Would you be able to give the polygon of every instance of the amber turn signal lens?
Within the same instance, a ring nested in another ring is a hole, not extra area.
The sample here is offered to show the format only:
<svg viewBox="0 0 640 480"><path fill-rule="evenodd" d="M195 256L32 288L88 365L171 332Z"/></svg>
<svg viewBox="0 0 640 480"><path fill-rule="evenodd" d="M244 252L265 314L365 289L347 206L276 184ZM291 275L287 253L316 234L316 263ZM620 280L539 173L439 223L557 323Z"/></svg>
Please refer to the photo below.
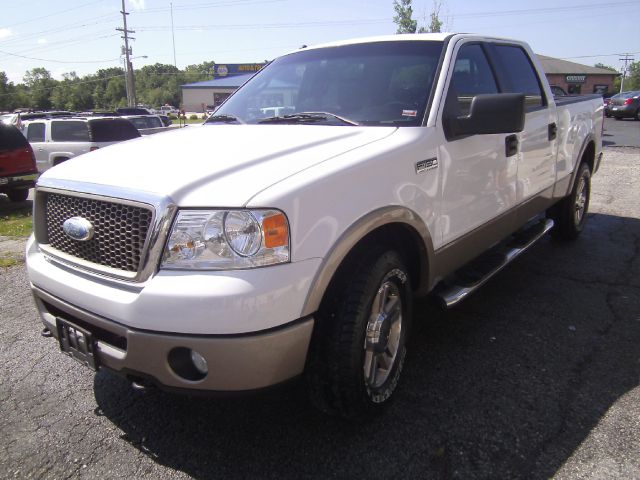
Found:
<svg viewBox="0 0 640 480"><path fill-rule="evenodd" d="M287 221L284 214L281 213L276 215L268 217L263 220L263 229L265 240L265 246L268 248L274 248L288 245L289 234Z"/></svg>

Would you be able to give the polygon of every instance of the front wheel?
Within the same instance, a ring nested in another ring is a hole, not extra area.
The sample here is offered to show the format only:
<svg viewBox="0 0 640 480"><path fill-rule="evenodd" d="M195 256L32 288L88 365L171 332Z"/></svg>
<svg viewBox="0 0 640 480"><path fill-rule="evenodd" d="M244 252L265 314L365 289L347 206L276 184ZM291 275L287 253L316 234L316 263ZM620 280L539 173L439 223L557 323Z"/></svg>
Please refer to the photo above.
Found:
<svg viewBox="0 0 640 480"><path fill-rule="evenodd" d="M7 194L7 195L12 202L22 202L27 200L29 194L29 190L27 189L17 189L13 190L10 190Z"/></svg>
<svg viewBox="0 0 640 480"><path fill-rule="evenodd" d="M547 213L547 216L553 219L555 224L551 232L553 237L560 240L575 240L583 229L587 219L588 206L590 201L591 179L591 173L587 163L581 163L579 167L578 171L571 194L552 207Z"/></svg>
<svg viewBox="0 0 640 480"><path fill-rule="evenodd" d="M359 419L369 414L376 413L388 404L396 390L406 355L406 346L411 319L411 304L412 298L410 280L401 258L394 250L364 253L343 269L342 277L333 284L318 314L308 373L309 387L313 403L325 412L351 419Z"/></svg>

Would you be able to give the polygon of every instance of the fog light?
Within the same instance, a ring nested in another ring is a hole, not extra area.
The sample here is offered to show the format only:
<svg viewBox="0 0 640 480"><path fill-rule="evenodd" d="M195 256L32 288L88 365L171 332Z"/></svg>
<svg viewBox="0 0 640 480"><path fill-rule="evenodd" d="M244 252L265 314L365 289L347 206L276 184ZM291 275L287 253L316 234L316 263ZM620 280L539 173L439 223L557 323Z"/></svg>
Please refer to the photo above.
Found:
<svg viewBox="0 0 640 480"><path fill-rule="evenodd" d="M208 366L206 361L204 357L200 354L194 350L191 350L190 357L193 364L198 371L200 373L204 375L208 374Z"/></svg>

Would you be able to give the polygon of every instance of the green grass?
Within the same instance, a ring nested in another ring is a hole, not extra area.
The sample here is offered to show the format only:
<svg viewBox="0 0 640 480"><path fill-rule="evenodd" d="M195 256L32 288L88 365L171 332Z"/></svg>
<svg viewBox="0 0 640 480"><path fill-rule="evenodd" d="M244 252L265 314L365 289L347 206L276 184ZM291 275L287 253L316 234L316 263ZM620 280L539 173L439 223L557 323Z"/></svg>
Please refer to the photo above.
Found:
<svg viewBox="0 0 640 480"><path fill-rule="evenodd" d="M16 205L10 203L0 205L0 236L9 237L26 237L31 234L33 227L32 219L31 202L28 202L28 206L22 203Z"/></svg>
<svg viewBox="0 0 640 480"><path fill-rule="evenodd" d="M18 257L17 255L7 254L0 254L0 268L7 268L16 265L24 263L24 258L22 256Z"/></svg>

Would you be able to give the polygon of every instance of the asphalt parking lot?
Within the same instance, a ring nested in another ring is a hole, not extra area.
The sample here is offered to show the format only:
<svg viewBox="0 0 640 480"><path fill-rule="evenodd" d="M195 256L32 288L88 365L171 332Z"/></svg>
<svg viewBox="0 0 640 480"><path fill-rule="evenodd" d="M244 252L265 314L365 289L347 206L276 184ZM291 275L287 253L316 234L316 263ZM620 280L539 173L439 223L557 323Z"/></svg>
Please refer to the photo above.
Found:
<svg viewBox="0 0 640 480"><path fill-rule="evenodd" d="M601 170L595 176L588 224L580 239L572 245L559 244L545 238L456 309L444 313L421 301L415 307L416 321L402 384L396 400L384 415L358 426L320 415L308 404L302 382L294 383L285 389L242 398L188 398L156 391L134 392L123 379L105 370L95 374L59 353L55 341L39 336L40 326L31 298L23 265L0 271L0 478L371 478L485 478L640 479L640 190L640 148L607 148Z"/></svg>

